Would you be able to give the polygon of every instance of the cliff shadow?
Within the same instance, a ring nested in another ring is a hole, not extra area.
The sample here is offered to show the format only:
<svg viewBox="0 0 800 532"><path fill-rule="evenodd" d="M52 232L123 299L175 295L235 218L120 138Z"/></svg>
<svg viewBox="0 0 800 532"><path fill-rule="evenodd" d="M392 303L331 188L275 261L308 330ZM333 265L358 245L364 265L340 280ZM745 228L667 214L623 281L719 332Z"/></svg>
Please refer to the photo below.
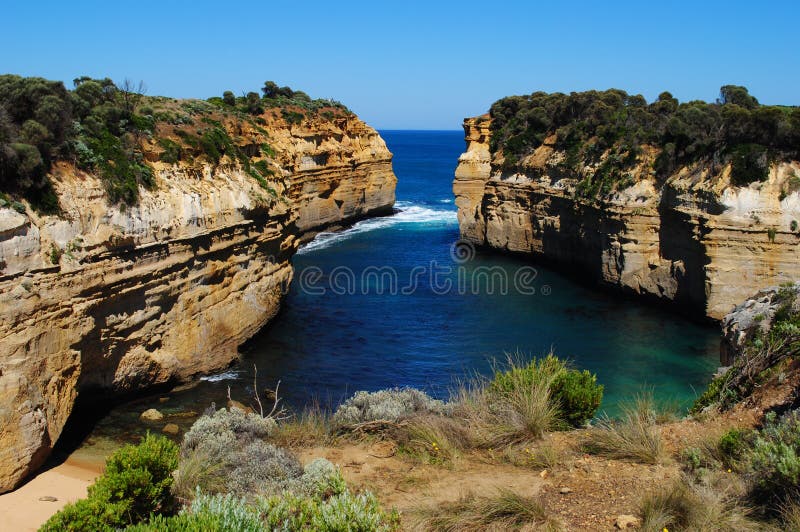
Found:
<svg viewBox="0 0 800 532"><path fill-rule="evenodd" d="M659 232L659 253L662 258L673 262L673 275L677 282L677 287L674 299L676 304L692 309L698 313L704 315L707 303L705 266L710 263L703 240L710 230L704 226L704 219L698 218L694 221L689 214L678 211L674 208L678 201L678 192L666 185L662 190L661 200L658 207L660 221ZM678 269L682 263L682 272Z"/></svg>

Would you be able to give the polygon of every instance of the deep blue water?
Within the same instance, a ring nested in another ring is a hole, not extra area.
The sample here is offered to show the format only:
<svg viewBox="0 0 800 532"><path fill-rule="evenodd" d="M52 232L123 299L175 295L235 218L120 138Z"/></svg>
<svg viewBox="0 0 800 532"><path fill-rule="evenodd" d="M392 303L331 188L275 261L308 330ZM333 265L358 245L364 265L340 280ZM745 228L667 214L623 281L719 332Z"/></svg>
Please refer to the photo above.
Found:
<svg viewBox="0 0 800 532"><path fill-rule="evenodd" d="M272 381L281 379L286 399L298 405L313 397L325 403L338 401L359 389L373 390L393 386L414 386L445 396L455 380L473 371L487 372L492 359L503 359L506 353L518 352L528 356L542 355L553 348L556 354L596 373L606 388L604 406L614 413L618 402L650 386L661 400L687 403L708 381L718 362L718 329L698 325L666 312L584 287L550 270L518 258L482 253L464 264L454 261L451 245L459 238L452 192L452 180L457 159L464 147L463 132L381 131L394 157L399 213L391 218L366 221L345 234L323 236L295 256L296 278L280 317L243 349L247 360L258 364L259 371ZM370 267L388 267L397 272L397 293L392 293L389 279L362 275ZM491 285L475 271L502 272L509 281L506 295L498 276ZM521 271L536 275L532 283L519 284L533 294L514 289L514 275ZM414 267L421 271L416 288L405 294L401 289L410 284ZM311 284L303 277L309 268L321 271L323 276ZM459 275L466 280L459 291ZM345 284L354 280L354 290ZM452 289L444 290L449 279Z"/></svg>
<svg viewBox="0 0 800 532"><path fill-rule="evenodd" d="M602 408L613 415L619 402L650 386L660 400L687 404L706 384L718 361L718 331L661 310L584 287L548 269L518 258L483 253L464 263L455 261L451 246L459 238L451 187L455 165L464 145L462 132L382 131L383 136L394 155L398 213L393 216L365 221L342 233L321 235L294 257L295 279L279 317L244 346L242 364L185 392L176 393L159 409L203 409L212 401L224 405L228 385L234 397L246 400L251 394L253 363L258 367L260 387L271 387L281 379L281 394L287 403L299 408L313 400L332 405L360 389L373 390L395 386L415 386L444 397L455 381L475 371L488 372L493 358L503 359L506 353L518 352L526 356L542 355L550 350L595 373L606 388ZM120 407L98 425L97 433L111 426L129 426L139 411L159 404L151 399ZM531 294L515 288L514 277L527 274L533 281L515 283ZM495 283L491 285L475 273L492 271ZM364 273L381 267L382 278ZM501 278L508 279L507 293L503 294ZM418 280L413 290L409 279Z"/></svg>

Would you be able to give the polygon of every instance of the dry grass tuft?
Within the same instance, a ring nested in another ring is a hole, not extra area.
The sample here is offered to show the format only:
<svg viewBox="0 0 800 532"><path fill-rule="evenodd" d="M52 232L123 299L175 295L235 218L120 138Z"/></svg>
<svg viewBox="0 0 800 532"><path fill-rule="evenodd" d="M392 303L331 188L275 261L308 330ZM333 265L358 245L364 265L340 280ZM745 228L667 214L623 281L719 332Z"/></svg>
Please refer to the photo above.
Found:
<svg viewBox="0 0 800 532"><path fill-rule="evenodd" d="M673 485L644 497L640 503L639 512L642 521L641 530L648 531L678 530L695 531L713 530L718 531L748 531L765 530L765 524L756 522L750 518L752 510L748 507L741 504L742 487L734 480L718 476L709 482L694 484L686 478L678 479Z"/></svg>
<svg viewBox="0 0 800 532"><path fill-rule="evenodd" d="M558 406L551 401L551 386L561 368L542 363L533 370L510 355L505 365L501 368L495 368L494 382L478 377L460 387L455 394L456 414L465 418L473 433L473 442L480 447L495 447L515 444L541 438L545 432L558 428L560 422ZM498 374L502 380L502 386L497 386Z"/></svg>
<svg viewBox="0 0 800 532"><path fill-rule="evenodd" d="M617 459L631 459L644 463L654 464L661 462L665 458L666 452L657 424L657 415L652 395L648 393L642 393L636 397L632 404L623 406L623 414L621 419L617 421L606 418L595 427L587 432L584 449L590 453Z"/></svg>
<svg viewBox="0 0 800 532"><path fill-rule="evenodd" d="M441 416L431 415L413 417L407 425L400 431L398 439L402 450L408 454L426 463L439 464L451 464L458 459L462 451L471 447L471 437L466 426L457 420Z"/></svg>
<svg viewBox="0 0 800 532"><path fill-rule="evenodd" d="M225 491L227 484L226 473L223 462L207 453L200 451L188 454L180 462L180 467L174 474L174 480L171 490L174 496L180 500L188 501L194 498L198 486L208 493L220 493Z"/></svg>
<svg viewBox="0 0 800 532"><path fill-rule="evenodd" d="M467 496L455 502L443 504L420 511L416 529L437 532L484 531L519 530L524 526L533 524L545 530L561 530L561 524L549 514L539 498L525 497L509 490L499 490L495 496L486 497Z"/></svg>
<svg viewBox="0 0 800 532"><path fill-rule="evenodd" d="M796 501L784 505L781 509L780 513L781 517L781 529L787 532L800 532L800 502Z"/></svg>
<svg viewBox="0 0 800 532"><path fill-rule="evenodd" d="M331 443L332 439L332 427L329 413L321 408L318 404L314 404L295 417L279 422L269 440L282 447L298 448Z"/></svg>

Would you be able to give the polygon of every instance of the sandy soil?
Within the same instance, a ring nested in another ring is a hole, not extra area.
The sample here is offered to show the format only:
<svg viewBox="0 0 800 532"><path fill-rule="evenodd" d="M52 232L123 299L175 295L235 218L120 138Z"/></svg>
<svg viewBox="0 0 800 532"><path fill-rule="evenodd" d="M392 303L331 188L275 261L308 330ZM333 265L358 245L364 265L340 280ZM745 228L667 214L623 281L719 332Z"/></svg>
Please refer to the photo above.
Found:
<svg viewBox="0 0 800 532"><path fill-rule="evenodd" d="M40 473L15 491L0 495L0 530L4 531L25 532L37 530L47 519L68 503L86 497L87 488L101 472L101 466L95 463L86 462L72 458L55 467Z"/></svg>

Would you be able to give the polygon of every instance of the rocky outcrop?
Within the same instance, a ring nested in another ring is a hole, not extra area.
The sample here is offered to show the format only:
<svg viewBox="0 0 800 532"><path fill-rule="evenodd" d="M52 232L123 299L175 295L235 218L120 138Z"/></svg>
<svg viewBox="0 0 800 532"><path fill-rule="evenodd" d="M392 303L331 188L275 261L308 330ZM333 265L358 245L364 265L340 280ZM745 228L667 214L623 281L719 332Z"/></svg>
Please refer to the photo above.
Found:
<svg viewBox="0 0 800 532"><path fill-rule="evenodd" d="M321 115L291 125L275 114L256 132L249 123L225 123L246 145L269 139L271 178L261 184L234 161L167 164L158 162L155 143L144 151L157 177L153 190L140 189L138 204L125 208L110 203L101 180L66 163L55 164L51 177L63 212L57 216L39 216L28 207L25 213L0 207L0 471L0 491L11 489L43 462L58 439L79 394L120 394L183 380L227 366L237 358L237 347L274 317L292 275L290 259L304 235L328 226L348 223L365 216L391 211L396 180L391 169L391 156L379 134L352 115L324 119Z"/></svg>
<svg viewBox="0 0 800 532"><path fill-rule="evenodd" d="M681 306L696 315L718 320L757 289L800 278L798 255L800 211L800 195L786 184L800 177L800 163L788 160L772 166L767 181L744 187L730 186L730 167L711 168L698 165L682 168L664 180L657 180L651 171L655 154L645 149L631 173L632 184L601 201L581 199L575 192L576 182L563 174L560 163L566 154L555 149L553 139L548 139L520 164L518 172L504 171L489 149L490 119L486 116L464 120L467 151L460 157L453 186L462 237L483 246L527 255L564 266L601 285Z"/></svg>
<svg viewBox="0 0 800 532"><path fill-rule="evenodd" d="M726 366L731 365L743 352L748 343L760 334L765 334L772 328L776 314L781 309L787 306L794 312L800 311L800 301L797 296L800 292L800 284L786 285L781 287L775 286L764 289L753 295L737 306L721 320L722 334L720 349L720 359L722 364Z"/></svg>

